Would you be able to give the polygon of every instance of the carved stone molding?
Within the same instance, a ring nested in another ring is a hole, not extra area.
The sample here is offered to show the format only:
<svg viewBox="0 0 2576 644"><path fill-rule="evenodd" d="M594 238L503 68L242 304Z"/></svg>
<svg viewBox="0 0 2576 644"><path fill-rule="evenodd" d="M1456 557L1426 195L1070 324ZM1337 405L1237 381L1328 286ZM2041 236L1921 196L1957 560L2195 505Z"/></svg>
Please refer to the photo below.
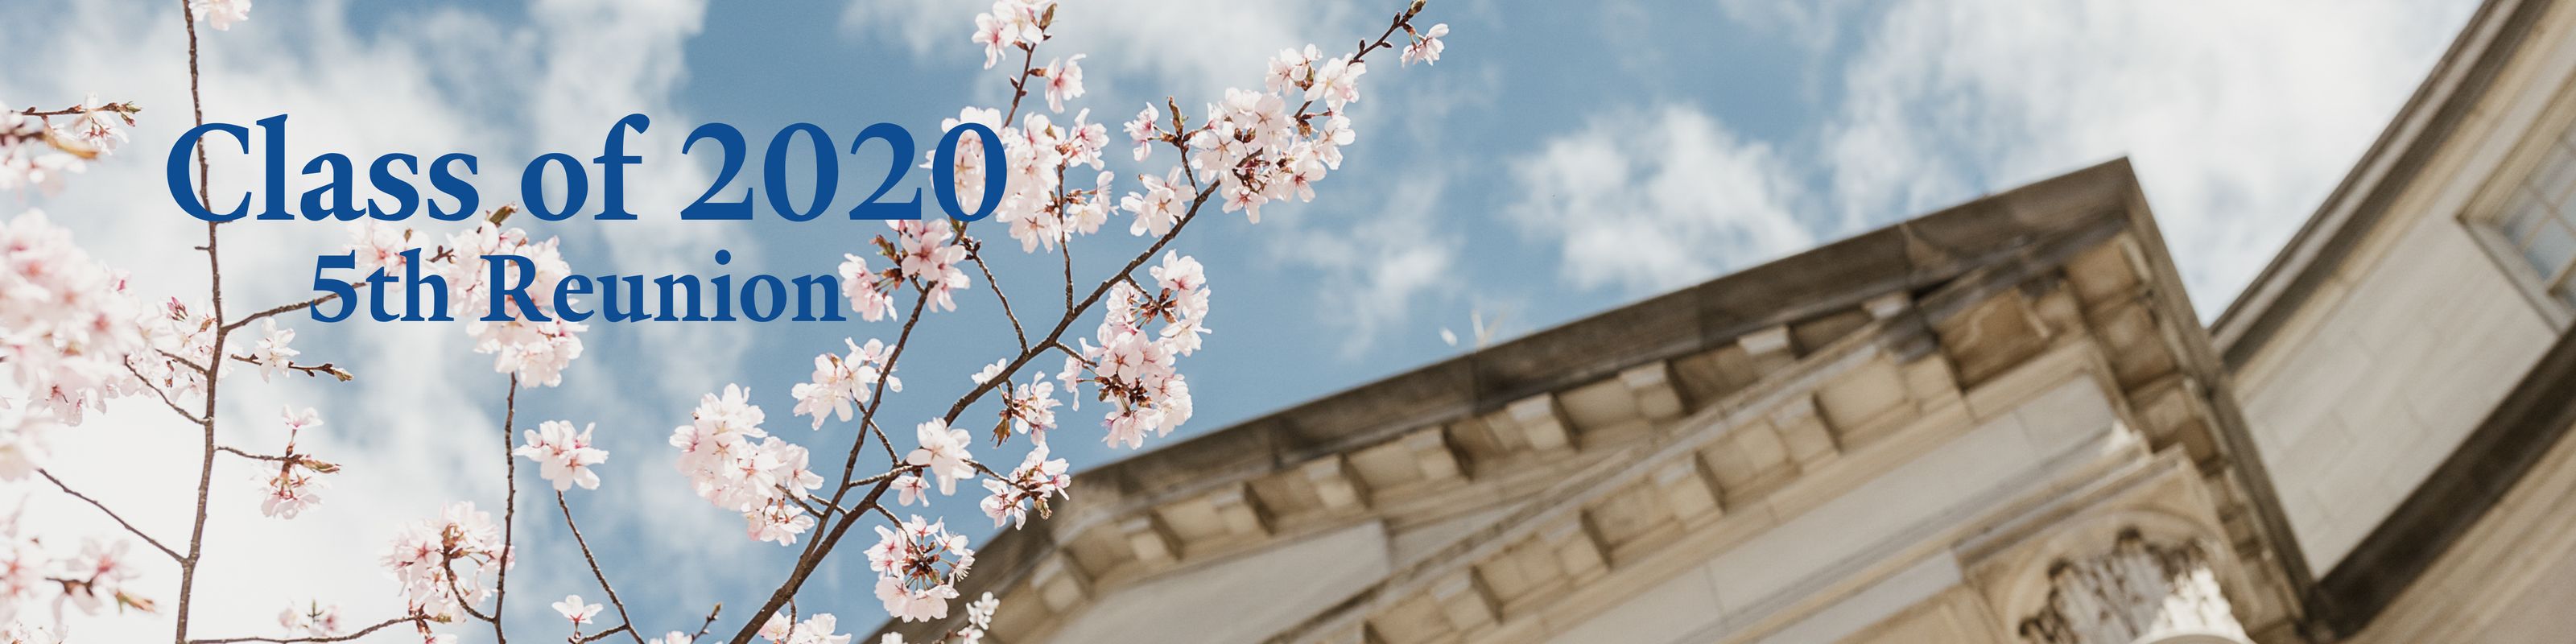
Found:
<svg viewBox="0 0 2576 644"><path fill-rule="evenodd" d="M2242 642L2246 639L2205 553L2197 543L2151 543L2135 529L2122 530L2110 550L2081 560L2058 560L2049 567L2049 592L2044 606L2019 622L2018 633L2026 644L2134 644L2181 636Z"/></svg>

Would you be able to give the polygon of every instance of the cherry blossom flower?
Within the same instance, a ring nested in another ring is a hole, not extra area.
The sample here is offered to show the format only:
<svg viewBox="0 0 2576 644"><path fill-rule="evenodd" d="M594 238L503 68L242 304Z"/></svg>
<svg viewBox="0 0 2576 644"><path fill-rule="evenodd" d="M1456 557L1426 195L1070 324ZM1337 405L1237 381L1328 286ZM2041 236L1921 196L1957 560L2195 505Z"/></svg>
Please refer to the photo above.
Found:
<svg viewBox="0 0 2576 644"><path fill-rule="evenodd" d="M262 484L265 494L261 508L263 515L276 518L293 519L306 509L321 502L320 490L325 487L318 475L337 471L336 466L312 458L298 451L297 444L302 431L321 426L323 422L312 408L297 409L288 406L281 409L282 424L290 431L283 456L275 458L275 470L265 470L253 480Z"/></svg>
<svg viewBox="0 0 2576 644"><path fill-rule="evenodd" d="M111 604L120 608L131 607L148 609L151 603L126 594L122 589L124 583L140 576L125 560L132 543L121 540L110 542L92 538L84 538L80 554L68 564L61 579L63 599L85 614L95 615Z"/></svg>
<svg viewBox="0 0 2576 644"><path fill-rule="evenodd" d="M978 15L975 20L976 26L973 41L985 47L986 54L985 68L992 68L1006 48L1033 46L1047 38L1044 24L1054 5L1054 0L997 0L988 13Z"/></svg>
<svg viewBox="0 0 2576 644"><path fill-rule="evenodd" d="M265 473L254 480L263 484L266 494L263 498L261 509L264 516L287 519L296 518L304 510L321 502L320 489L327 487L316 477L314 472L297 463L290 463L279 466L275 472Z"/></svg>
<svg viewBox="0 0 2576 644"><path fill-rule="evenodd" d="M289 345L296 335L293 329L277 327L273 318L262 318L261 323L263 337L257 342L250 355L251 359L258 364L261 377L264 382L273 374L285 372L292 364L291 359L301 353Z"/></svg>
<svg viewBox="0 0 2576 644"><path fill-rule="evenodd" d="M479 604L495 592L482 586L484 576L512 566L513 558L503 547L498 529L493 525L490 513L478 510L471 501L449 504L439 519L418 522L401 530L382 559L383 565L394 575L406 598L409 610L443 621L452 621L462 616L465 604Z"/></svg>
<svg viewBox="0 0 2576 644"><path fill-rule="evenodd" d="M131 118L122 110L103 104L95 94L89 94L73 116L67 130L71 138L92 149L100 156L112 154L115 149L129 139L122 126L133 126Z"/></svg>
<svg viewBox="0 0 2576 644"><path fill-rule="evenodd" d="M1125 123L1123 129L1129 137L1134 147L1133 156L1135 161L1141 162L1148 159L1155 143L1159 142L1163 134L1159 125L1160 111L1149 101L1135 119Z"/></svg>
<svg viewBox="0 0 2576 644"><path fill-rule="evenodd" d="M215 29L228 31L231 24L247 21L252 4L252 0L190 0L189 6L199 19L205 21Z"/></svg>
<svg viewBox="0 0 2576 644"><path fill-rule="evenodd" d="M790 393L799 401L792 414L813 417L813 429L819 429L829 415L845 422L852 417L854 406L868 402L875 385L882 379L889 390L901 392L901 380L890 375L891 348L874 338L863 346L845 337L848 355L822 354L817 356L811 382L793 386Z"/></svg>
<svg viewBox="0 0 2576 644"><path fill-rule="evenodd" d="M898 505L905 506L910 506L918 502L924 506L928 506L927 487L927 482L914 474L905 474L897 477L892 483L891 487L898 493Z"/></svg>
<svg viewBox="0 0 2576 644"><path fill-rule="evenodd" d="M1449 33L1449 27L1444 23L1434 25L1428 29L1413 33L1411 42L1402 50L1402 61L1406 66L1416 62L1421 62L1425 64L1436 64L1446 45L1439 39Z"/></svg>
<svg viewBox="0 0 2576 644"><path fill-rule="evenodd" d="M1051 60L1041 72L1046 81L1044 93L1051 111L1060 113L1064 111L1064 101L1084 96L1083 75L1078 62L1087 55L1078 54L1066 59Z"/></svg>
<svg viewBox="0 0 2576 644"><path fill-rule="evenodd" d="M771 436L759 426L766 417L760 408L749 403L749 392L737 385L728 385L721 395L706 394L692 414L691 424L676 427L668 443L682 451L674 466L689 479L695 492L713 505L743 514L748 535L759 541L774 541L786 546L815 523L795 502L823 485L822 477L810 470L807 449Z"/></svg>
<svg viewBox="0 0 2576 644"><path fill-rule="evenodd" d="M388 275L401 275L409 262L402 252L417 249L418 245L411 242L411 230L372 219L366 219L349 224L348 228L352 241L346 248L354 254L356 271L360 274L371 274L380 269L386 271Z"/></svg>
<svg viewBox="0 0 2576 644"><path fill-rule="evenodd" d="M0 191L12 191L32 187L48 195L60 189L64 176L86 170L84 157L97 155L100 150L82 143L71 134L53 131L44 120L27 116L4 101L0 101Z"/></svg>
<svg viewBox="0 0 2576 644"><path fill-rule="evenodd" d="M785 615L773 613L757 634L775 644L847 644L852 640L852 636L837 633L837 618L828 613L817 613L800 623L791 621Z"/></svg>
<svg viewBox="0 0 2576 644"><path fill-rule="evenodd" d="M978 386L989 382L1003 372L1008 362L1007 358L993 362L987 365L974 374L970 376L970 380Z"/></svg>
<svg viewBox="0 0 2576 644"><path fill-rule="evenodd" d="M14 455L0 456L0 478L13 479L25 470L43 466L41 438L49 426L78 426L85 410L103 410L107 401L139 390L126 366L126 356L148 348L140 320L142 310L127 292L127 279L96 262L73 243L69 232L50 223L41 212L30 211L0 225L0 369L18 385L0 393L0 407L24 406L13 411L19 417L1 422L21 427L0 429Z"/></svg>
<svg viewBox="0 0 2576 644"><path fill-rule="evenodd" d="M1332 59L1316 70L1314 83L1306 91L1306 100L1312 101L1321 98L1331 110L1340 111L1346 103L1360 100L1357 79L1367 71L1365 63L1343 57Z"/></svg>
<svg viewBox="0 0 2576 644"><path fill-rule="evenodd" d="M1135 216L1129 228L1131 235L1160 237L1171 230L1187 206L1181 192L1188 189L1183 182L1180 168L1175 167L1164 177L1142 175L1139 180L1147 190L1143 193L1130 192L1121 199L1120 208Z"/></svg>
<svg viewBox="0 0 2576 644"><path fill-rule="evenodd" d="M970 625L979 628L989 628L993 617L998 608L1000 601L989 591L983 593L980 598L968 605L968 618Z"/></svg>
<svg viewBox="0 0 2576 644"><path fill-rule="evenodd" d="M514 374L532 385L559 386L562 371L584 351L578 334L587 330L587 325L562 320L553 310L557 298L553 290L572 271L561 256L558 240L533 241L525 231L515 228L503 229L487 222L450 237L447 245L456 261L442 262L442 276L450 288L455 318L463 320L466 332L476 340L475 352L495 355L494 367L497 372ZM526 258L526 263L503 262L499 277L512 285L527 279L527 300L545 320L537 321L511 306L504 321L485 321L493 305L490 296L495 271L488 257L505 255ZM517 275L524 270L533 272L532 276Z"/></svg>
<svg viewBox="0 0 2576 644"><path fill-rule="evenodd" d="M601 481L591 467L607 460L609 452L591 446L592 426L586 425L576 434L568 421L544 421L537 430L524 430L525 444L512 452L540 463L540 476L550 482L559 493L575 485L588 489L596 489Z"/></svg>
<svg viewBox="0 0 2576 644"><path fill-rule="evenodd" d="M955 310L952 293L968 287L972 282L958 264L967 258L968 252L962 245L949 242L955 234L947 223L922 220L896 220L888 223L902 238L897 247L901 254L898 267L901 277L914 281L933 295L932 307L941 310Z"/></svg>
<svg viewBox="0 0 2576 644"><path fill-rule="evenodd" d="M925 521L920 516L914 516L893 528L876 527L881 541L867 550L870 569L880 574L875 593L891 615L905 621L924 621L946 618L948 600L958 597L953 585L972 565L973 555L965 537L948 532L942 522Z"/></svg>
<svg viewBox="0 0 2576 644"><path fill-rule="evenodd" d="M1054 409L1062 404L1053 398L1055 383L1043 381L1034 381L1031 383L1016 385L1005 399L1003 416L1011 422L1014 431L1030 435L1034 443L1042 447L1045 443L1045 432L1056 428Z"/></svg>
<svg viewBox="0 0 2576 644"><path fill-rule="evenodd" d="M563 600L552 603L551 607L570 621L576 628L576 633L580 625L593 623L595 616L603 609L603 605L586 603L579 594L567 595Z"/></svg>
<svg viewBox="0 0 2576 644"><path fill-rule="evenodd" d="M1271 92L1284 92L1294 89L1301 90L1309 86L1312 80L1311 63L1321 57L1316 45L1308 44L1302 49L1284 49L1269 62L1269 71L1264 76L1265 87Z"/></svg>
<svg viewBox="0 0 2576 644"><path fill-rule="evenodd" d="M969 449L971 438L966 430L950 428L943 419L933 419L917 425L918 448L905 457L908 464L925 468L938 479L941 495L953 494L956 481L974 478L975 474Z"/></svg>
<svg viewBox="0 0 2576 644"><path fill-rule="evenodd" d="M1049 497L1069 498L1066 490L1071 483L1066 460L1050 458L1047 446L1041 443L1034 448L1021 465L1010 473L1008 480L987 480L982 483L991 494L979 504L986 515L994 520L996 528L1007 523L1024 527L1028 510L1035 508L1041 516L1049 516Z"/></svg>
<svg viewBox="0 0 2576 644"><path fill-rule="evenodd" d="M878 321L894 314L894 302L890 290L901 283L897 278L888 274L870 272L864 258L854 254L845 254L845 260L837 269L844 297L848 300L854 312L867 321Z"/></svg>

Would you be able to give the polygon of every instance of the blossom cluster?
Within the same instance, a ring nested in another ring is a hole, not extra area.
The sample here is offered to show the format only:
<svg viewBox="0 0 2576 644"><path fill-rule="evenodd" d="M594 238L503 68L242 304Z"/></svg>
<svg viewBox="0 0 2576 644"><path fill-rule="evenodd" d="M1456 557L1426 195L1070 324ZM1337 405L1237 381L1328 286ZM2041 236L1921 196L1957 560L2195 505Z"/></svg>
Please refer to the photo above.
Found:
<svg viewBox="0 0 2576 644"><path fill-rule="evenodd" d="M335 465L315 459L298 451L296 442L302 431L323 425L314 409L297 410L289 406L282 411L284 426L289 430L284 455L275 458L275 471L264 470L253 480L261 484L265 494L261 508L263 515L289 519L295 518L305 509L320 502L319 490L325 486L317 476L338 471Z"/></svg>
<svg viewBox="0 0 2576 644"><path fill-rule="evenodd" d="M881 541L866 551L870 569L879 575L875 592L892 616L903 621L924 621L946 618L948 610L948 601L958 596L953 584L965 576L972 567L974 556L965 536L949 532L942 521L927 521L916 515L890 529L881 525L876 528Z"/></svg>
<svg viewBox="0 0 2576 644"><path fill-rule="evenodd" d="M592 446L592 426L586 425L576 433L569 421L544 421L538 429L524 431L525 444L513 451L515 455L524 456L539 463L541 477L551 483L556 491L562 492L577 484L584 489L596 489L601 481L591 467L605 461L609 455L607 451Z"/></svg>
<svg viewBox="0 0 2576 644"><path fill-rule="evenodd" d="M17 516L0 517L0 623L17 621L18 612L46 602L58 618L67 608L93 615L109 607L151 610L153 602L125 591L126 584L140 575L127 560L130 542L84 539L80 550L74 556L57 556L49 552L38 537L20 533ZM30 641L40 641L33 632L20 635Z"/></svg>
<svg viewBox="0 0 2576 644"><path fill-rule="evenodd" d="M990 494L979 505L986 515L994 519L996 528L1009 522L1015 527L1024 526L1028 512L1034 508L1042 517L1050 514L1049 498L1069 498L1067 491L1071 483L1067 460L1049 458L1049 448L1040 442L1029 453L1023 463L1002 480L988 479L982 483Z"/></svg>
<svg viewBox="0 0 2576 644"><path fill-rule="evenodd" d="M1069 393L1075 393L1078 407L1080 384L1094 384L1097 398L1112 404L1104 420L1107 443L1132 448L1141 446L1147 431L1164 436L1193 415L1193 404L1186 378L1177 371L1177 358L1195 353L1209 329L1204 325L1211 297L1202 265L1190 258L1167 253L1160 265L1149 269L1159 289L1149 294L1130 280L1113 286L1104 303L1104 315L1093 339L1082 340L1078 355L1066 357L1059 379Z"/></svg>
<svg viewBox="0 0 2576 644"><path fill-rule="evenodd" d="M106 401L131 391L132 374L124 366L126 355L147 345L137 321L142 310L128 294L126 276L110 271L72 243L70 232L50 223L41 212L28 212L0 225L0 370L16 383L17 394L0 394L0 436L0 480L18 480L45 464L46 435L54 427L79 424L85 410L103 410Z"/></svg>
<svg viewBox="0 0 2576 644"><path fill-rule="evenodd" d="M848 644L853 639L851 635L837 634L837 617L828 613L816 614L800 622L786 615L773 613L756 634L773 644Z"/></svg>
<svg viewBox="0 0 2576 644"><path fill-rule="evenodd" d="M716 506L743 514L750 538L787 545L816 524L800 503L824 483L821 477L809 469L809 456L806 448L776 438L761 428L766 413L749 402L748 391L730 383L721 394L706 394L692 414L691 424L676 427L668 442L681 451L676 466L699 496Z"/></svg>
<svg viewBox="0 0 2576 644"><path fill-rule="evenodd" d="M792 386L791 393L798 403L793 410L793 415L812 416L814 428L819 430L827 416L835 416L845 422L852 417L855 405L869 402L873 388L882 381L887 390L898 392L902 390L901 380L891 375L891 347L874 338L863 345L845 337L848 354L820 354L814 359L815 367L810 382Z"/></svg>
<svg viewBox="0 0 2576 644"><path fill-rule="evenodd" d="M351 243L344 248L355 254L355 269L362 274L382 270L391 276L405 273L414 257L422 257L420 270L437 276L447 289L446 298L457 305L453 315L462 321L477 353L493 354L495 371L513 374L531 385L559 386L563 370L584 351L580 336L589 326L564 320L556 314L555 289L572 270L563 258L556 238L536 239L521 228L504 227L487 219L471 228L446 237L442 245L424 249L421 235L408 229L371 220L352 223L349 228ZM511 315L504 321L485 321L492 308L495 271L504 284L526 283L524 305L534 307L539 316ZM488 256L511 255L529 260L524 264L505 261L496 265Z"/></svg>
<svg viewBox="0 0 2576 644"><path fill-rule="evenodd" d="M60 188L62 180L69 174L83 172L88 161L111 153L129 138L124 129L135 125L131 115L138 110L130 104L104 104L93 94L75 108L39 116L0 100L0 192L32 187L49 193ZM53 122L54 115L62 116L66 122L59 124Z"/></svg>
<svg viewBox="0 0 2576 644"><path fill-rule="evenodd" d="M521 379L548 387L560 384L562 370L582 353L583 345L577 334L588 329L584 324L566 321L554 313L556 286L571 272L554 238L536 242L524 231L486 222L447 239L451 261L443 263L443 272L465 323L465 331L476 340L476 352L495 354L495 371L517 374ZM528 283L526 304L533 305L544 321L533 321L537 316L512 316L506 321L485 321L492 305L489 295L496 277L511 283ZM528 268L506 262L496 276L490 255L511 255L526 258L533 267L534 279L516 274Z"/></svg>
<svg viewBox="0 0 2576 644"><path fill-rule="evenodd" d="M482 603L497 591L482 584L486 573L498 573L514 564L513 555L505 545L488 512L478 510L472 502L457 502L446 507L439 519L420 521L402 529L381 561L401 587L409 613L427 616L442 621L454 621L472 606Z"/></svg>

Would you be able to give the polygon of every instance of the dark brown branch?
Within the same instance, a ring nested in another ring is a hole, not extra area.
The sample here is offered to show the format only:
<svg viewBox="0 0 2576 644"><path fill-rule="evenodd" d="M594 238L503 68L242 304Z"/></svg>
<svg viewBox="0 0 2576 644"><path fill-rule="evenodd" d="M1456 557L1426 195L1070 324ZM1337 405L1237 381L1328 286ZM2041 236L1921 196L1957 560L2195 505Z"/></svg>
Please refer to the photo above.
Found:
<svg viewBox="0 0 2576 644"><path fill-rule="evenodd" d="M416 614L411 616L387 620L346 635L295 637L278 638L257 636L188 640L186 644L238 644L249 643L298 644L353 641L383 629L402 624L427 622L429 618L424 615Z"/></svg>
<svg viewBox="0 0 2576 644"><path fill-rule="evenodd" d="M139 113L141 109L129 100L123 103L111 103L98 106L94 109L83 106L75 106L54 110L40 110L32 107L21 110L17 113L26 116L41 118L76 115L96 111L110 112L128 115Z"/></svg>
<svg viewBox="0 0 2576 644"><path fill-rule="evenodd" d="M598 633L575 640L578 644L585 644L603 639L622 632L626 633L635 638L638 643L642 642L640 635L637 635L631 624L620 624L620 625Z"/></svg>

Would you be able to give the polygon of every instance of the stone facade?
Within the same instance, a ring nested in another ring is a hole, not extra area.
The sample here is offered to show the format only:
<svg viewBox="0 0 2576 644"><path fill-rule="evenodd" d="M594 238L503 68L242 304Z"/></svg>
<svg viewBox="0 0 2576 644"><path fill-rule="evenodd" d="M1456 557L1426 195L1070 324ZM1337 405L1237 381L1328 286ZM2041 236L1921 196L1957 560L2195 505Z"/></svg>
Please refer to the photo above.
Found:
<svg viewBox="0 0 2576 644"><path fill-rule="evenodd" d="M2129 165L2119 160L1978 200L1223 429L1077 475L1075 500L986 546L962 592L1005 598L988 642L1332 642L1358 644L1601 642L2169 644L2564 641L2576 585L2576 447L2557 440L2576 419L2576 342L2566 339L2571 314L2501 256L2484 208L2498 185L2522 181L2525 149L2576 122L2576 10L2545 0L2490 0L2384 138L2270 268L2210 327L2191 305ZM954 624L888 624L918 641Z"/></svg>

